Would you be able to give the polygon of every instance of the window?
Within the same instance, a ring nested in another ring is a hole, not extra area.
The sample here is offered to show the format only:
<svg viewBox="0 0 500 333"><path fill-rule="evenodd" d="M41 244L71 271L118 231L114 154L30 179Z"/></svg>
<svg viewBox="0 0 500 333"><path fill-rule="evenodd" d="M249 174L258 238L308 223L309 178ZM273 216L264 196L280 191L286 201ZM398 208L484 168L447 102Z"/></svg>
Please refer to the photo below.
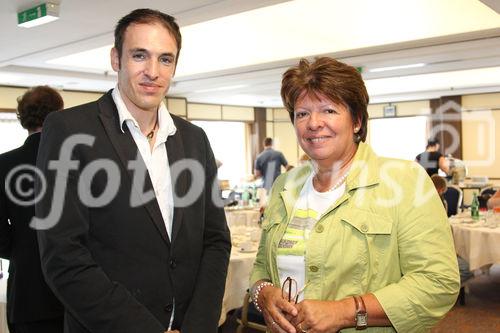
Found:
<svg viewBox="0 0 500 333"><path fill-rule="evenodd" d="M192 121L192 123L202 128L206 132L216 159L223 163L218 172L218 178L230 181L232 187L242 181L247 176L246 149L246 124L242 122L206 121Z"/></svg>
<svg viewBox="0 0 500 333"><path fill-rule="evenodd" d="M370 144L378 156L382 156L410 160L414 160L417 155L425 150L427 139L427 116L416 116L414 117L384 118L378 119L373 119L369 120L369 130Z"/></svg>
<svg viewBox="0 0 500 333"><path fill-rule="evenodd" d="M0 112L0 131L1 135L0 146L0 153L3 153L18 147L23 144L28 134L27 132L20 124L15 113L13 112Z"/></svg>

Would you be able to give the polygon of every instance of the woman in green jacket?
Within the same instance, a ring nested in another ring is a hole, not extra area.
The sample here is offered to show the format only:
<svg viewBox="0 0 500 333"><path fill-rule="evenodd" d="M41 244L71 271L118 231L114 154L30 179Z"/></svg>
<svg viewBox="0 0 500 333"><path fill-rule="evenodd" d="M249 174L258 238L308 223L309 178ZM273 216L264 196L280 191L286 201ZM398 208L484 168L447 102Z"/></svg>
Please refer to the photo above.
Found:
<svg viewBox="0 0 500 333"><path fill-rule="evenodd" d="M345 332L367 328L371 332L426 332L441 319L455 302L459 289L459 275L451 233L443 206L425 170L414 162L378 157L365 142L367 132L367 107L369 98L361 76L356 69L330 58L322 57L311 63L304 59L295 67L290 68L283 76L281 95L296 131L298 143L311 159L309 164L294 169L278 178L273 187L263 223L263 233L251 279L253 302L262 313L271 332Z"/></svg>

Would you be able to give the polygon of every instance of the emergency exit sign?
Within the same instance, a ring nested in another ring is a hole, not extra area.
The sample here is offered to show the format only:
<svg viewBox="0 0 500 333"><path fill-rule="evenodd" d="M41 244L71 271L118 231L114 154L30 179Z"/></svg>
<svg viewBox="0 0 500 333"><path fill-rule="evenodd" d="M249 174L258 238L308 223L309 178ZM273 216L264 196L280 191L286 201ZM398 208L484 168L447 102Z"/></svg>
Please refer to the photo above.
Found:
<svg viewBox="0 0 500 333"><path fill-rule="evenodd" d="M25 10L18 13L18 26L25 27L31 27L50 22L58 19L59 9L59 5L51 3L43 3L36 6Z"/></svg>

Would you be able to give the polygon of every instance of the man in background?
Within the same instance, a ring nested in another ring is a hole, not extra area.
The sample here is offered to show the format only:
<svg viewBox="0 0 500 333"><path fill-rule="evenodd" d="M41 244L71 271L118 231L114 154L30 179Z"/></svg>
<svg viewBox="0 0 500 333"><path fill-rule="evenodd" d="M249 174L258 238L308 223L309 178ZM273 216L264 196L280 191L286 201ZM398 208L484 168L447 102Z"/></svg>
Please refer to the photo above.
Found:
<svg viewBox="0 0 500 333"><path fill-rule="evenodd" d="M152 9L137 9L120 19L115 29L115 44L111 52L111 65L118 75L117 86L96 101L51 115L46 121L37 164L47 180L47 187L54 191L35 204L42 265L47 281L65 306L65 333L162 333L166 331L188 333L216 333L220 316L231 243L223 209L213 201L220 196L216 176L217 170L214 156L206 136L202 129L168 112L164 100L174 74L181 45L180 29L172 16Z"/></svg>
<svg viewBox="0 0 500 333"><path fill-rule="evenodd" d="M258 178L263 177L263 187L269 192L275 180L281 173L281 166L284 166L288 171L291 167L288 163L282 152L273 149L273 138L267 137L264 141L264 149L257 157L255 162L254 171L255 177Z"/></svg>
<svg viewBox="0 0 500 333"><path fill-rule="evenodd" d="M28 90L22 97L18 98L17 115L22 127L28 130L29 136L21 147L0 155L0 257L10 260L7 293L7 320L10 333L63 333L63 307L46 284L42 273L36 231L29 226L31 220L35 213L34 173L32 169L35 165L40 139L40 132L46 116L51 112L63 109L63 99L57 91L47 86L38 86Z"/></svg>

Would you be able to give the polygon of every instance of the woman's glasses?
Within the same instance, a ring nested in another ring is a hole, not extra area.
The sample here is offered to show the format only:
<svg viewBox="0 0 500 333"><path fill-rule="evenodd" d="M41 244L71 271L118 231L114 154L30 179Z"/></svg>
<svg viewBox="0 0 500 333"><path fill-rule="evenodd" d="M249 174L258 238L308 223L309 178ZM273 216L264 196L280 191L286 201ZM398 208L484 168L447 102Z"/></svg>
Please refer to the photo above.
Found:
<svg viewBox="0 0 500 333"><path fill-rule="evenodd" d="M306 286L307 286L307 282L302 289L298 290L298 286L296 280L290 277L287 277L283 283L281 289L283 298L288 300L288 302L292 302L297 303L300 295L304 291Z"/></svg>

